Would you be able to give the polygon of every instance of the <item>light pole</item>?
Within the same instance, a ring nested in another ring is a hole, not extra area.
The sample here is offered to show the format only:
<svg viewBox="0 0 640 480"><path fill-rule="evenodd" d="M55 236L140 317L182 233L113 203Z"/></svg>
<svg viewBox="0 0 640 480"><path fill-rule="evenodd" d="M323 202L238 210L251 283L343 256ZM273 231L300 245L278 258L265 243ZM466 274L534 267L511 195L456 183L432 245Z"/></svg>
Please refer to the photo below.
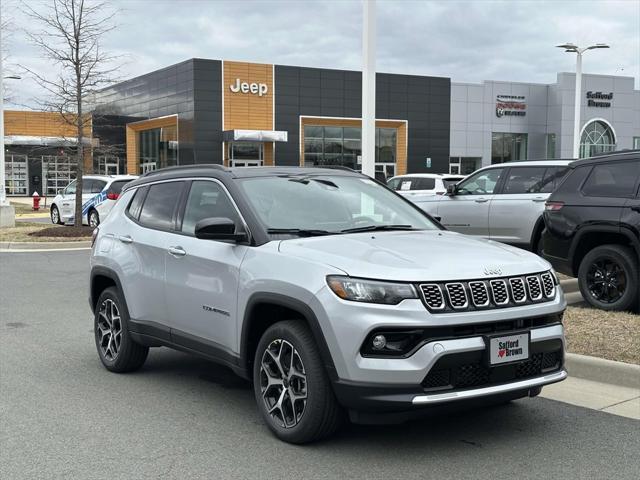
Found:
<svg viewBox="0 0 640 480"><path fill-rule="evenodd" d="M582 55L588 50L603 48L609 48L608 45L599 43L583 48L581 48L571 43L561 44L556 47L565 49L565 52L573 53L577 53L576 62L576 72L575 95L574 120L573 153L573 158L579 158L580 132L580 120L581 98L581 89L582 83L581 79L582 73Z"/></svg>
<svg viewBox="0 0 640 480"><path fill-rule="evenodd" d="M375 0L363 0L363 56L362 79L362 132L361 139L362 173L372 178L375 178L375 116L376 84L375 52L376 22L376 5Z"/></svg>
<svg viewBox="0 0 640 480"><path fill-rule="evenodd" d="M4 90L3 83L4 79L14 79L18 80L22 78L16 75L6 76L2 76L2 59L0 54L0 206L5 206L9 204L6 199L5 172L5 155L4 132Z"/></svg>

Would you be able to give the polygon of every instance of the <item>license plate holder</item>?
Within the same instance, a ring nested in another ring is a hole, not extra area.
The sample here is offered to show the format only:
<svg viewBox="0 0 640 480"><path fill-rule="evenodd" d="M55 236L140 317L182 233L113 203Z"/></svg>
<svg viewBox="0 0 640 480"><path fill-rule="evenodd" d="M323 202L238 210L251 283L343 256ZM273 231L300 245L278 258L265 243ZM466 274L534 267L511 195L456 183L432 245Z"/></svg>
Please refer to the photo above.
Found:
<svg viewBox="0 0 640 480"><path fill-rule="evenodd" d="M518 332L505 335L494 335L486 337L486 341L488 352L487 357L489 366L497 366L525 361L530 358L530 333L528 332Z"/></svg>

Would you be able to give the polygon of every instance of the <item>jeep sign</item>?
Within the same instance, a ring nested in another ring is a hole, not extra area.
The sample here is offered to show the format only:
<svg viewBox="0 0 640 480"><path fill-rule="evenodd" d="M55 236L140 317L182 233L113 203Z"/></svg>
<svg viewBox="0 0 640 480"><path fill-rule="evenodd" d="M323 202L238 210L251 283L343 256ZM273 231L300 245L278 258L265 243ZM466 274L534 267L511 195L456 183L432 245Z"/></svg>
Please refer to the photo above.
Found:
<svg viewBox="0 0 640 480"><path fill-rule="evenodd" d="M261 97L267 93L268 89L267 84L261 83L253 83L241 82L239 78L236 78L235 84L231 84L229 87L233 93L239 93L237 92L256 94Z"/></svg>

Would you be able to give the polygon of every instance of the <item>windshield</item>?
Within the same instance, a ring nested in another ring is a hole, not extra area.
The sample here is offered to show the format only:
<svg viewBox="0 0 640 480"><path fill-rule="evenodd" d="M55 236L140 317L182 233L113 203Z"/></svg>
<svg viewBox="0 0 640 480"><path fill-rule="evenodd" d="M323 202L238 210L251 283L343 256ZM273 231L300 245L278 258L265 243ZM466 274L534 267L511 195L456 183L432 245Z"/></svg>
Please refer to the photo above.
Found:
<svg viewBox="0 0 640 480"><path fill-rule="evenodd" d="M344 230L366 230L370 229L405 230L415 229L426 230L435 230L439 228L424 215L386 188L371 180L363 177L331 175L315 176L296 175L292 176L246 178L239 182L257 215L270 233L286 233L281 230L302 230L310 234L349 233Z"/></svg>

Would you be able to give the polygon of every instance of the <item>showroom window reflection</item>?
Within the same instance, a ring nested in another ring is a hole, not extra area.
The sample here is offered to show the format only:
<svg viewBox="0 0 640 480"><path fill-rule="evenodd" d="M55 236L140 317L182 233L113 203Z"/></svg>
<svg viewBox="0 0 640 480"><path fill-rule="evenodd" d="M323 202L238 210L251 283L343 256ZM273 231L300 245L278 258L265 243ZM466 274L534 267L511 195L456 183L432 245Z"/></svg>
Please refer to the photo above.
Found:
<svg viewBox="0 0 640 480"><path fill-rule="evenodd" d="M513 161L526 160L527 158L527 150L528 136L524 133L498 133L494 132L492 135L492 164L496 164Z"/></svg>
<svg viewBox="0 0 640 480"><path fill-rule="evenodd" d="M342 127L306 125L304 129L304 162L308 165L340 165L355 169L358 169L358 156L362 155L361 138L361 127ZM375 141L375 163L396 163L397 130L395 128L376 128Z"/></svg>
<svg viewBox="0 0 640 480"><path fill-rule="evenodd" d="M139 149L140 173L144 173L161 168L177 165L178 143L176 126L171 126L146 130L139 132Z"/></svg>

